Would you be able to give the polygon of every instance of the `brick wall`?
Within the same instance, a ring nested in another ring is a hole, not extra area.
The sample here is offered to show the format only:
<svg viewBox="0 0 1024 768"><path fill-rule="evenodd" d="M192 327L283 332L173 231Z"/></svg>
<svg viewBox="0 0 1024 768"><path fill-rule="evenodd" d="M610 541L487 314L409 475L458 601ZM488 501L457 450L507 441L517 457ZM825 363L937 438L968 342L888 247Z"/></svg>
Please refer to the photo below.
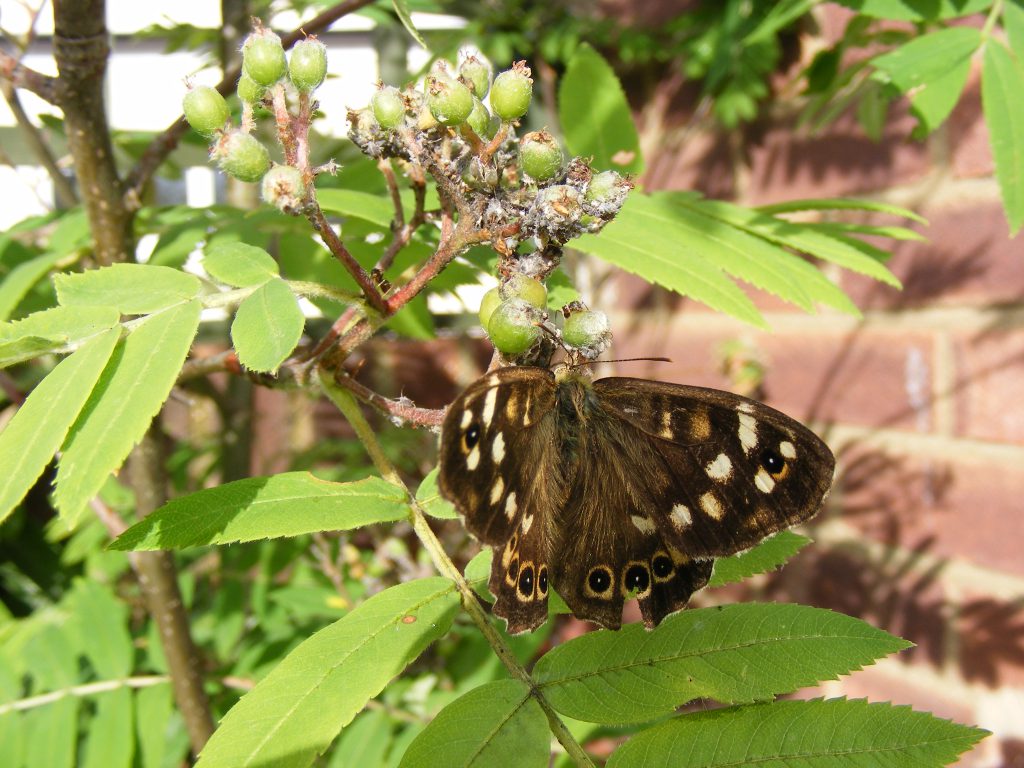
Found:
<svg viewBox="0 0 1024 768"><path fill-rule="evenodd" d="M873 198L909 206L929 219L929 226L914 225L929 241L898 244L890 266L906 287L900 292L848 273L833 273L865 312L861 320L828 312L806 316L767 296L756 297L774 330L763 334L629 278L616 279L599 306L615 308L616 356L669 356L675 362L620 365L622 373L729 388L720 360L723 343L737 339L766 367L761 393L766 402L815 425L839 456L837 483L828 507L807 530L817 542L778 574L754 581L746 596L803 601L861 617L918 644L909 652L806 694L864 696L911 705L992 730L996 735L960 761L963 766L1024 766L1024 344L1024 235L1011 240L1000 208L975 76L950 122L923 145L905 140L913 121L900 106L883 142L874 144L863 136L852 119L844 118L819 137L796 132L785 119L749 130L739 151L726 152L716 136L688 136L685 146L662 148L647 179L656 188L696 188L751 204L798 198L843 195Z"/></svg>

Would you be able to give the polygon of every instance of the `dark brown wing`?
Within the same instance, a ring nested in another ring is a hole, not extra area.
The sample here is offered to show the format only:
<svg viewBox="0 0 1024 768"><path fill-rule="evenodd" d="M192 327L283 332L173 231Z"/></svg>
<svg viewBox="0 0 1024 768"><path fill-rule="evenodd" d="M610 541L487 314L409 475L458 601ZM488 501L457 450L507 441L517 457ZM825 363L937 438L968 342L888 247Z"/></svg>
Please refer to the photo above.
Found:
<svg viewBox="0 0 1024 768"><path fill-rule="evenodd" d="M654 450L646 473L654 478L655 492L647 498L648 512L670 543L692 558L720 557L748 549L767 536L810 518L819 510L832 484L835 460L830 450L813 432L795 420L759 402L723 391L626 378L603 378L592 385L602 408L635 431L635 440L642 441Z"/></svg>
<svg viewBox="0 0 1024 768"><path fill-rule="evenodd" d="M646 626L655 627L665 616L684 607L692 593L706 584L712 569L711 559L698 560L679 548L649 511L672 481L660 468L661 460L655 441L601 405L599 394L580 381L564 384L562 401L573 406L558 409L559 431L573 435L565 455L570 491L555 526L558 536L554 545L553 586L577 616L613 629L620 627L623 604L628 597L637 596Z"/></svg>
<svg viewBox="0 0 1024 768"><path fill-rule="evenodd" d="M496 597L493 613L506 619L510 634L534 629L546 620L553 512L564 501L564 485L558 460L553 410L555 391L554 377L548 370L534 367L513 367L496 370L473 383L450 405L442 427L439 482L441 492L464 517L467 529L482 542L494 548L489 588Z"/></svg>

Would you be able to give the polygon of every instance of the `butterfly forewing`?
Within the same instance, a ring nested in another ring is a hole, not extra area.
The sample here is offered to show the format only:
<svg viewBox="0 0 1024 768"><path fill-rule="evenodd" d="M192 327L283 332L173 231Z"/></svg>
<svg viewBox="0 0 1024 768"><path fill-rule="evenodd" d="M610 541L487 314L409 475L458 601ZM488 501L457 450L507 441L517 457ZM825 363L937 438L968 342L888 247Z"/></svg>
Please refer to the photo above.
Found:
<svg viewBox="0 0 1024 768"><path fill-rule="evenodd" d="M736 395L716 390L625 378L606 378L593 384L601 405L640 432L636 439L654 446L658 459L648 474L669 479L650 512L682 552L693 558L726 556L750 548L765 537L812 517L819 510L832 483L835 459L827 446L811 431L793 419L761 403Z"/></svg>

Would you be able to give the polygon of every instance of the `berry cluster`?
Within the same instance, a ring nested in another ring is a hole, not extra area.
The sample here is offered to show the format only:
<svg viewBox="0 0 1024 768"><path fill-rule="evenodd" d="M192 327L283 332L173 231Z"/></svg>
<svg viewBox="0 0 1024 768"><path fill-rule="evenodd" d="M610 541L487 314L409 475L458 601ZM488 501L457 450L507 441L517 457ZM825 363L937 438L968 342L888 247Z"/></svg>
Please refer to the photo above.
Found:
<svg viewBox="0 0 1024 768"><path fill-rule="evenodd" d="M244 182L261 182L263 200L288 212L297 212L309 201L315 171L308 167L307 156L297 150L297 135L305 136L314 105L309 96L324 80L327 72L326 49L314 36L295 42L287 58L280 37L258 24L242 45L242 72L237 85L237 93L242 103L242 117L240 127L232 123L228 106L223 96L215 89L207 86L190 87L183 101L184 117L196 131L212 140L210 153L224 172ZM288 116L287 102L290 96L299 103L298 114L294 116L294 126L286 117L286 135L281 137L287 164L272 163L268 150L253 134L255 109L265 106Z"/></svg>
<svg viewBox="0 0 1024 768"><path fill-rule="evenodd" d="M488 63L470 54L455 68L444 60L435 63L421 85L399 89L381 83L367 108L349 111L349 137L367 155L378 160L397 196L391 164L396 163L417 186L420 211L396 243L407 242L414 228L434 215L421 210L426 175L435 180L442 205L442 232L455 221L468 234L451 254L473 242L488 242L498 254L501 285L486 295L480 311L481 322L499 351L507 357L542 359L559 343L573 353L592 360L606 349L610 340L607 316L576 304L563 308L564 328L556 328L547 314L547 293L543 283L559 265L565 243L579 235L600 230L620 209L632 184L614 171L595 172L585 158L567 159L556 138L545 129L517 135L520 120L528 111L534 92L530 69L521 61L494 77ZM225 173L246 182L261 181L263 199L286 212L306 214L322 233L327 225L316 203L312 184L317 173L334 167L310 168L308 134L316 104L310 96L327 75L326 49L314 36L298 41L286 56L280 37L258 24L242 46L242 73L236 89L243 108L240 125L234 125L226 101L215 88L191 87L184 100L184 116L196 131L211 139L211 155ZM260 107L272 111L285 163L272 163L266 147L252 134ZM389 310L369 278L360 282L373 307ZM356 274L362 269L347 256L341 242L327 244Z"/></svg>
<svg viewBox="0 0 1024 768"><path fill-rule="evenodd" d="M560 332L547 322L546 291L542 283L558 266L564 244L583 233L598 231L618 213L632 184L614 171L595 172L585 158L568 159L554 136L544 129L517 136L518 119L526 114L532 99L531 70L521 61L491 79L490 67L474 55L466 57L456 70L445 61L436 62L420 87L397 88L381 84L367 108L350 111L350 138L367 156L424 167L438 181L443 196L457 199L459 215L472 217L474 227L491 232L490 242L500 256L498 270L504 279L501 286L486 295L480 311L481 322L496 347L506 356L517 357L536 349L545 329L585 357L597 357L607 346L610 338L605 314L567 307L565 329Z"/></svg>

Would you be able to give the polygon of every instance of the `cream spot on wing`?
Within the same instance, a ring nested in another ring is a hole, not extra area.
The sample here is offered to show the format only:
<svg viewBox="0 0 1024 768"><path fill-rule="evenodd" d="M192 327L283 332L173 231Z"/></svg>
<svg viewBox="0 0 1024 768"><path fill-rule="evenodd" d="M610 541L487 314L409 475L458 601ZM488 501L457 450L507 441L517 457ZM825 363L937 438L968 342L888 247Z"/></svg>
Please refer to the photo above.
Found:
<svg viewBox="0 0 1024 768"><path fill-rule="evenodd" d="M697 441L704 441L708 439L712 433L710 418L708 412L704 409L698 409L691 414L690 433L690 438Z"/></svg>
<svg viewBox="0 0 1024 768"><path fill-rule="evenodd" d="M753 413L754 407L752 403L746 402L742 402L737 408L738 412L749 414Z"/></svg>
<svg viewBox="0 0 1024 768"><path fill-rule="evenodd" d="M637 415L639 412L637 408L631 407L624 407L623 412L630 415Z"/></svg>
<svg viewBox="0 0 1024 768"><path fill-rule="evenodd" d="M716 520L720 520L724 515L724 510L721 504L715 495L711 492L707 492L700 497L699 503L703 511L710 517Z"/></svg>
<svg viewBox="0 0 1024 768"><path fill-rule="evenodd" d="M473 449L466 458L466 464L468 469L472 471L476 469L480 460L479 444L473 447Z"/></svg>
<svg viewBox="0 0 1024 768"><path fill-rule="evenodd" d="M692 524L692 516L689 508L682 504L675 504L671 511L671 518L673 523L677 529L681 530Z"/></svg>
<svg viewBox="0 0 1024 768"><path fill-rule="evenodd" d="M655 532L655 526L652 520L647 517L636 515L632 515L631 520L633 524L641 533L648 534Z"/></svg>
<svg viewBox="0 0 1024 768"><path fill-rule="evenodd" d="M514 517L517 511L516 493L513 491L506 497L505 510L505 515L510 520Z"/></svg>
<svg viewBox="0 0 1024 768"><path fill-rule="evenodd" d="M492 453L494 461L497 465L501 463L505 455L505 447L503 435L500 431L494 438L492 446Z"/></svg>
<svg viewBox="0 0 1024 768"><path fill-rule="evenodd" d="M482 414L482 421L485 426L489 426L494 414L498 392L497 386L489 390L485 398Z"/></svg>
<svg viewBox="0 0 1024 768"><path fill-rule="evenodd" d="M672 418L672 413L669 409L662 412L662 426L659 434L666 439L673 439L674 433L671 426Z"/></svg>
<svg viewBox="0 0 1024 768"><path fill-rule="evenodd" d="M505 413L507 420L514 421L518 415L518 398L514 392L510 393L505 405Z"/></svg>
<svg viewBox="0 0 1024 768"><path fill-rule="evenodd" d="M738 417L739 421L738 437L745 453L749 455L757 444L757 423L754 417L748 414L740 412Z"/></svg>
<svg viewBox="0 0 1024 768"><path fill-rule="evenodd" d="M779 445L779 451L782 456L787 459L794 459L796 456L796 449L793 443L788 441L782 441Z"/></svg>
<svg viewBox="0 0 1024 768"><path fill-rule="evenodd" d="M473 415L471 411L467 409L463 414L460 425L463 430L467 429L472 421Z"/></svg>
<svg viewBox="0 0 1024 768"><path fill-rule="evenodd" d="M758 489L764 493L769 493L775 488L775 480L771 477L769 473L762 468L760 468L755 476L755 484Z"/></svg>
<svg viewBox="0 0 1024 768"><path fill-rule="evenodd" d="M502 477L498 475L491 489L490 501L491 505L495 505L499 501L504 490L504 483Z"/></svg>
<svg viewBox="0 0 1024 768"><path fill-rule="evenodd" d="M534 515L525 515L522 521L522 529L524 537L528 533L534 521Z"/></svg>
<svg viewBox="0 0 1024 768"><path fill-rule="evenodd" d="M531 422L530 417L530 410L532 395L528 391L521 415L523 427L530 426Z"/></svg>
<svg viewBox="0 0 1024 768"><path fill-rule="evenodd" d="M732 474L732 462L726 454L722 453L706 466L706 472L710 478L719 481L727 480Z"/></svg>

